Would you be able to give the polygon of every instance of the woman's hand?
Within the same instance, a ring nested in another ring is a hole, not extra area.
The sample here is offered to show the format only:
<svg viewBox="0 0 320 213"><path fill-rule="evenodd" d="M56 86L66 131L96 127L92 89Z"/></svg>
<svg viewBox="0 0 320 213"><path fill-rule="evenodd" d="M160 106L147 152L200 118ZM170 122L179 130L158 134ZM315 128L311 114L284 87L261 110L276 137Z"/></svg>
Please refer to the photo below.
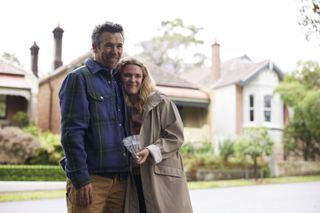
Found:
<svg viewBox="0 0 320 213"><path fill-rule="evenodd" d="M136 154L137 157L136 162L136 163L140 165L144 163L149 155L150 153L150 151L146 148L143 149Z"/></svg>

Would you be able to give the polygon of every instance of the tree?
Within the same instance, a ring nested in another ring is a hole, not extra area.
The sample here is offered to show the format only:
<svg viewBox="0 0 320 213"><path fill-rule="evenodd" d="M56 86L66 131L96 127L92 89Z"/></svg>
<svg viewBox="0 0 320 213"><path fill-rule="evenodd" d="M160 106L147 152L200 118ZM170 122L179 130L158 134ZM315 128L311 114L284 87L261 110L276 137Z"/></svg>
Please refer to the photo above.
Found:
<svg viewBox="0 0 320 213"><path fill-rule="evenodd" d="M301 26L305 34L307 40L309 40L313 36L318 39L320 38L320 0L300 0L301 4L299 11L298 20L299 25Z"/></svg>
<svg viewBox="0 0 320 213"><path fill-rule="evenodd" d="M0 60L1 61L3 61L17 66L20 67L22 66L20 62L17 57L13 54L5 52L4 52Z"/></svg>
<svg viewBox="0 0 320 213"><path fill-rule="evenodd" d="M236 143L236 147L237 153L241 156L250 156L253 161L254 171L254 176L256 180L258 176L257 174L258 160L259 156L262 160L263 156L268 156L272 154L273 144L273 143L268 133L268 129L263 127L253 127L251 128L244 128L241 134Z"/></svg>
<svg viewBox="0 0 320 213"><path fill-rule="evenodd" d="M320 121L320 68L317 62L310 61L304 62L300 61L295 72L286 75L284 81L280 83L276 90L280 95L285 104L292 108L294 112L294 114L287 125L289 125L288 129L291 129L286 136L284 145L288 145L288 142L291 136L296 142L301 141L303 145L304 160L314 159L316 155L320 155L320 131L319 127ZM292 147L299 147L290 145Z"/></svg>
<svg viewBox="0 0 320 213"><path fill-rule="evenodd" d="M165 69L165 70L175 72L179 72L185 69L200 66L204 64L205 58L204 54L200 53L194 53L194 49L199 46L203 44L203 41L196 38L198 34L202 28L197 27L193 25L185 25L181 19L175 19L171 21L163 21L159 30L162 34L161 36L157 36L151 39L152 40L143 41L138 44L143 50L138 55Z"/></svg>
<svg viewBox="0 0 320 213"><path fill-rule="evenodd" d="M230 139L226 139L228 140L225 140L222 144L220 148L220 155L222 158L224 162L224 163L228 162L229 157L233 155L234 155L235 151L234 145L235 143L236 142Z"/></svg>

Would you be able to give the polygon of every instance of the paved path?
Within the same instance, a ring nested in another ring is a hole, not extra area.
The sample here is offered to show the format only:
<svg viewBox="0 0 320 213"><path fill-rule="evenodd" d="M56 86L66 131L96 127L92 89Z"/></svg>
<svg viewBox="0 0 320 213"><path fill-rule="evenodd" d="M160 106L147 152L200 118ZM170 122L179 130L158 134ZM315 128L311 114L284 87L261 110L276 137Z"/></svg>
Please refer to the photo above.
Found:
<svg viewBox="0 0 320 213"><path fill-rule="evenodd" d="M191 190L190 193L193 207L195 213L320 213L320 182L311 182L312 183L277 184L253 186L226 188L198 190ZM65 202L64 199L54 199L50 200L44 200L13 202L8 202L0 203L0 213L18 213L22 212L43 213L61 213L66 212Z"/></svg>
<svg viewBox="0 0 320 213"><path fill-rule="evenodd" d="M55 190L61 190L65 189L66 182L57 181L55 182L41 181L35 182L37 181L0 181L0 193L3 192L11 192L30 191L36 191Z"/></svg>

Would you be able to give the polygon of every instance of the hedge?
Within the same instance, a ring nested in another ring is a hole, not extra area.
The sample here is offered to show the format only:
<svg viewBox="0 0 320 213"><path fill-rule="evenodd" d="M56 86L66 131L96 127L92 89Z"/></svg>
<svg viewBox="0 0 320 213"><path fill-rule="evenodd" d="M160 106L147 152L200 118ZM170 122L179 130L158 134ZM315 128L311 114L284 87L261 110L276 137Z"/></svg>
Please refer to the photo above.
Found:
<svg viewBox="0 0 320 213"><path fill-rule="evenodd" d="M67 179L63 170L60 166L44 165L0 165L0 181L64 181Z"/></svg>

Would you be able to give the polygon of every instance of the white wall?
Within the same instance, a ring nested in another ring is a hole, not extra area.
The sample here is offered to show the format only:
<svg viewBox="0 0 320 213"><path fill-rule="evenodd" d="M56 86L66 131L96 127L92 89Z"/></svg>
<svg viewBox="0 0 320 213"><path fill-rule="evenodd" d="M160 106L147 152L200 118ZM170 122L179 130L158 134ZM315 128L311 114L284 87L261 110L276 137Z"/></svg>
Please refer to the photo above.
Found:
<svg viewBox="0 0 320 213"><path fill-rule="evenodd" d="M273 92L276 88L280 81L277 75L274 71L268 69L259 73L259 75L250 82L244 86L243 91L243 127L264 126L273 129L277 132L283 129L283 103L280 98L279 94ZM272 95L271 106L271 121L269 122L264 121L264 95ZM249 95L254 95L254 107L255 113L254 115L255 119L252 123L249 119ZM273 139L280 143L281 138L281 134L272 134Z"/></svg>
<svg viewBox="0 0 320 213"><path fill-rule="evenodd" d="M214 110L213 108L214 116L214 129L215 141L219 141L223 140L227 138L231 138L235 137L236 133L236 86L234 85L216 89L214 95Z"/></svg>

